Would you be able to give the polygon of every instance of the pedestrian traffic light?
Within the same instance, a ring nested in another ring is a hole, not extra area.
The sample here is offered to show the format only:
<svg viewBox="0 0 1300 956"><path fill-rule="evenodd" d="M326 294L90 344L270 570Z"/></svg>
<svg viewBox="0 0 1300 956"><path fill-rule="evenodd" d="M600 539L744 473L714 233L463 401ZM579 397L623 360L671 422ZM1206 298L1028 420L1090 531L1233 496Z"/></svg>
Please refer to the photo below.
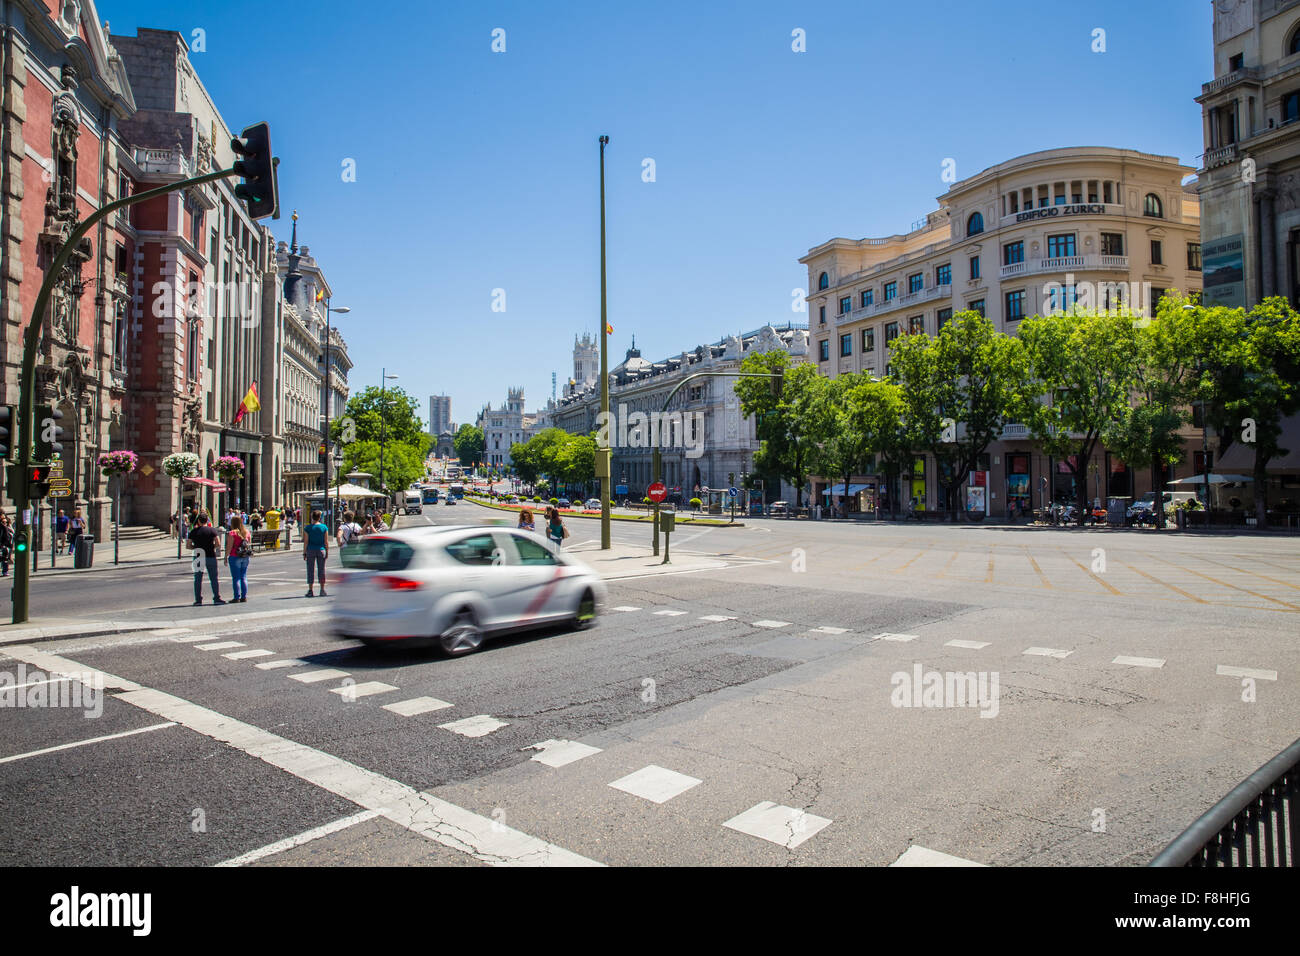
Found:
<svg viewBox="0 0 1300 956"><path fill-rule="evenodd" d="M233 168L244 180L234 188L234 195L245 202L249 215L256 220L269 216L278 220L278 188L276 178L276 160L272 157L268 123L262 122L244 129L239 137L231 138L231 149L243 158L235 162Z"/></svg>
<svg viewBox="0 0 1300 956"><path fill-rule="evenodd" d="M33 501L42 499L48 496L50 475L50 467L47 463L38 465L32 465L27 468L26 475L27 497Z"/></svg>
<svg viewBox="0 0 1300 956"><path fill-rule="evenodd" d="M21 554L28 550L28 534L24 531L16 533L14 547L16 552Z"/></svg>
<svg viewBox="0 0 1300 956"><path fill-rule="evenodd" d="M61 456L63 448L62 441L66 432L58 423L64 417L61 411L49 405L43 405L36 408L36 438L34 444L34 458L39 461L50 461Z"/></svg>
<svg viewBox="0 0 1300 956"><path fill-rule="evenodd" d="M15 420L15 407L11 405L0 406L0 460L9 460L11 455L12 439L12 431Z"/></svg>

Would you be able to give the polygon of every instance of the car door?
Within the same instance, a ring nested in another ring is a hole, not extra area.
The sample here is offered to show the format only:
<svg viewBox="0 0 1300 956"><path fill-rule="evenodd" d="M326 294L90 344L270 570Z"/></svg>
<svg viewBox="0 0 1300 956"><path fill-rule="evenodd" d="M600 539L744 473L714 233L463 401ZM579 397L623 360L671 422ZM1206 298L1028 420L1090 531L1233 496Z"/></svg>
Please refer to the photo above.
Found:
<svg viewBox="0 0 1300 956"><path fill-rule="evenodd" d="M549 546L539 538L524 532L503 532L512 540L518 559L518 576L524 586L522 594L524 601L520 616L522 622L538 621L568 613L573 602L569 594L570 586L566 579L570 577L570 567L559 560Z"/></svg>
<svg viewBox="0 0 1300 956"><path fill-rule="evenodd" d="M455 560L459 566L455 584L458 589L476 593L481 597L483 618L480 622L485 628L495 629L508 624L511 618L509 593L511 582L508 576L498 572L504 567L507 556L495 534L485 529L464 534L445 546L446 553Z"/></svg>

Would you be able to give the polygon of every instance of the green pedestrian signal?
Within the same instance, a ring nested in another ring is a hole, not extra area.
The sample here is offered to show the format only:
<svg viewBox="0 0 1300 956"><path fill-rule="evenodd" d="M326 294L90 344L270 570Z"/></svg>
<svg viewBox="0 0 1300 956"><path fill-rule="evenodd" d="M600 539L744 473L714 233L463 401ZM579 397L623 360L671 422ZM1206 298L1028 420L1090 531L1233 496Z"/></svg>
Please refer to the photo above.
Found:
<svg viewBox="0 0 1300 956"><path fill-rule="evenodd" d="M15 538L15 551L18 553L22 553L27 551L28 543L26 533L19 533Z"/></svg>

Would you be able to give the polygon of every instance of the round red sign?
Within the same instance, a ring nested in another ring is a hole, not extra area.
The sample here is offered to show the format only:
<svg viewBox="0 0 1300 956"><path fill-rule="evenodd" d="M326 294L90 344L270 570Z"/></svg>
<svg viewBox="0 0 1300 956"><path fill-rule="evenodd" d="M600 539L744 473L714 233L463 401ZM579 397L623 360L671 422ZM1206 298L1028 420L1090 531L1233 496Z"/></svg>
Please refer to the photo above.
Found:
<svg viewBox="0 0 1300 956"><path fill-rule="evenodd" d="M648 487L647 491L647 495L652 502L659 503L663 502L667 496L667 488L662 482L655 482Z"/></svg>

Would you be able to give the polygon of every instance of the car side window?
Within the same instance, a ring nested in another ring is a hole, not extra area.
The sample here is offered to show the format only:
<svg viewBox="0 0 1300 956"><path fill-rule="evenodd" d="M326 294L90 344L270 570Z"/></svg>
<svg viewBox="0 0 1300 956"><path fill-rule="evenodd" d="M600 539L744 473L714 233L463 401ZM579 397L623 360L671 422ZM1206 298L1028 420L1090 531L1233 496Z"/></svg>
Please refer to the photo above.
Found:
<svg viewBox="0 0 1300 956"><path fill-rule="evenodd" d="M459 540L446 546L446 550L449 555L462 564L477 566L489 566L500 561L494 561L494 555L498 549L491 534L482 534Z"/></svg>
<svg viewBox="0 0 1300 956"><path fill-rule="evenodd" d="M552 553L541 543L522 536L514 536L513 540L520 557L520 563L524 565L554 565L558 563Z"/></svg>

